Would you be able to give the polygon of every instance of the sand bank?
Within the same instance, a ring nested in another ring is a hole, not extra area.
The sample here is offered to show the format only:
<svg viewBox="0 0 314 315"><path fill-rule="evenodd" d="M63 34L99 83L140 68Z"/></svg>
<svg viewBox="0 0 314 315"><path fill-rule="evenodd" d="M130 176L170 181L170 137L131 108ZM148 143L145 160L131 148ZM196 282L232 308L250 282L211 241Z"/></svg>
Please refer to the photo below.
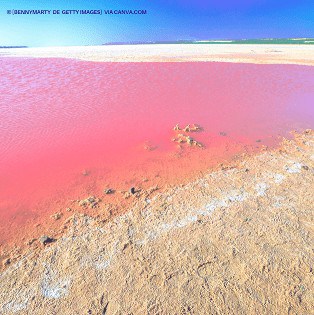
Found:
<svg viewBox="0 0 314 315"><path fill-rule="evenodd" d="M294 140L285 140L279 149L270 150L252 157L246 157L238 163L207 174L184 186L173 187L155 195L143 194L134 197L134 204L128 213L112 220L108 218L108 209L100 207L98 211L104 215L97 220L83 214L75 214L66 223L69 231L43 250L38 241L33 242L28 253L7 267L0 275L0 313L7 314L310 314L313 304L313 259L312 246L314 239L313 230L314 146L314 131L308 131L300 135L296 134Z"/></svg>
<svg viewBox="0 0 314 315"><path fill-rule="evenodd" d="M32 48L8 49L0 49L0 56L21 57L54 58L72 58L90 61L117 62L179 62L202 61L229 62L267 64L287 64L314 65L314 45L275 45L269 44L265 45L261 44L255 45L247 44L243 45L239 44L213 44L207 45L185 44L177 44L173 45L165 44L151 45L123 45L101 46L58 47Z"/></svg>

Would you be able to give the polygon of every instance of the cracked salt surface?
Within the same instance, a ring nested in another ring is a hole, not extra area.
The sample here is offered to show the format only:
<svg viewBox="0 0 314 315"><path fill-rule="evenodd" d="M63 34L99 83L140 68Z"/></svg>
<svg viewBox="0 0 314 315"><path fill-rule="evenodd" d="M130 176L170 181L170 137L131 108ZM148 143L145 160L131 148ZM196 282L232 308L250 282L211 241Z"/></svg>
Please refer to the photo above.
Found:
<svg viewBox="0 0 314 315"><path fill-rule="evenodd" d="M285 178L285 176L281 174L274 174L274 182L277 184L281 184Z"/></svg>
<svg viewBox="0 0 314 315"><path fill-rule="evenodd" d="M274 199L275 202L273 204L274 207L278 208L282 207L283 201L286 199L280 196L275 196Z"/></svg>
<svg viewBox="0 0 314 315"><path fill-rule="evenodd" d="M45 271L40 287L41 285L41 291L43 296L47 298L57 299L62 297L68 294L69 286L70 288L71 280L68 278L60 279L58 272L53 269L53 264L48 264L47 262L44 266Z"/></svg>
<svg viewBox="0 0 314 315"><path fill-rule="evenodd" d="M266 194L266 192L269 187L266 183L262 182L261 182L257 184L256 183L255 189L257 193L257 196L265 196Z"/></svg>
<svg viewBox="0 0 314 315"><path fill-rule="evenodd" d="M285 166L285 170L289 173L293 174L296 173L300 173L302 168L302 164L298 162L294 162L289 166Z"/></svg>
<svg viewBox="0 0 314 315"><path fill-rule="evenodd" d="M47 298L57 299L67 295L69 291L69 288L71 281L67 279L59 279L56 281L52 280L54 279L47 278L42 281L41 287L42 295Z"/></svg>
<svg viewBox="0 0 314 315"><path fill-rule="evenodd" d="M119 257L122 252L121 245L132 241L135 246L141 246L147 243L155 240L162 235L170 232L174 230L183 228L198 221L199 216L210 216L216 209L223 208L228 208L234 205L255 197L255 194L250 193L243 188L239 189L231 189L227 192L223 194L221 198L213 198L208 195L203 197L209 199L208 203L200 209L190 209L179 205L175 211L159 212L152 212L152 203L158 200L155 195L145 212L142 211L140 215L141 219L137 220L136 213L130 212L117 218L110 222L103 228L92 227L92 218L84 218L84 222L89 228L88 232L83 235L70 235L59 240L58 249L54 250L54 258L51 262L47 262L44 266L42 278L39 289L43 297L49 299L59 299L67 295L71 289L71 286L78 276L78 271L69 271L69 277L59 279L57 268L55 261L67 259L76 262L83 267L88 267L92 268L102 276L109 270L115 259ZM35 295L35 288L28 288L22 287L18 291L13 291L8 294L7 300L0 309L2 311L15 313L26 309L31 301L29 297ZM76 257L76 252L68 252L64 249L76 244L78 248L86 247L92 241L98 237L107 238L107 246L99 246L92 252L86 251L88 254ZM272 181L277 184L281 184L284 180L285 176L281 174L275 174L263 173L259 179L264 179L270 182ZM255 186L255 191L258 196L264 196L270 187L264 182L257 182ZM292 174L297 172L301 168L301 164L295 162L289 169ZM277 196L273 206L280 207L282 200L280 196ZM73 220L73 233L78 230L78 223L76 219ZM198 184L203 185L206 180L202 179L190 185ZM190 184L178 190L183 191L189 190ZM54 247L46 249L44 252L51 252ZM223 176L228 177L229 175L227 171ZM12 265L11 270L18 269ZM9 268L6 272L9 277ZM173 197L167 197L169 201ZM234 169L229 171L233 173Z"/></svg>
<svg viewBox="0 0 314 315"><path fill-rule="evenodd" d="M2 306L2 309L6 312L13 312L15 313L23 310L27 308L28 304L28 301L26 301L21 303L17 303L13 301L10 301ZM5 314L4 312L3 314Z"/></svg>

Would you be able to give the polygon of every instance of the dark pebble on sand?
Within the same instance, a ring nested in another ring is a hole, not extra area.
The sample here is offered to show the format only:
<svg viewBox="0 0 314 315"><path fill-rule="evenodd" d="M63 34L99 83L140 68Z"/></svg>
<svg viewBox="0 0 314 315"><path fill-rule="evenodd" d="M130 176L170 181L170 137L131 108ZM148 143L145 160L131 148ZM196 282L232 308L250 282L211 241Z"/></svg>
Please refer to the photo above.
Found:
<svg viewBox="0 0 314 315"><path fill-rule="evenodd" d="M309 167L305 165L304 165L301 167L305 170L309 170Z"/></svg>
<svg viewBox="0 0 314 315"><path fill-rule="evenodd" d="M44 235L45 236L41 236L39 239L40 243L42 243L44 245L51 243L55 241L56 240L48 236Z"/></svg>
<svg viewBox="0 0 314 315"><path fill-rule="evenodd" d="M130 189L130 193L133 194L135 194L136 191L134 187L131 187Z"/></svg>

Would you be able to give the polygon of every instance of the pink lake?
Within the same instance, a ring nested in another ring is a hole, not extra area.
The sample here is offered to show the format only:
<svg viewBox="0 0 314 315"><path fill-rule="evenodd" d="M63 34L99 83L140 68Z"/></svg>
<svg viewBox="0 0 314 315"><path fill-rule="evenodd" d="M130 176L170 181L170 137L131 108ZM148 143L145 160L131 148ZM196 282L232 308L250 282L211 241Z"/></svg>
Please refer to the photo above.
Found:
<svg viewBox="0 0 314 315"><path fill-rule="evenodd" d="M64 200L83 198L90 194L101 195L104 188L125 189L135 185L140 186L144 179L151 183L178 183L183 178L189 178L222 162L231 160L242 153L259 151L263 145L275 147L283 136L288 137L290 131L314 127L314 68L305 66L213 63L101 63L62 59L40 59L0 58L0 243L6 240L10 226L22 225L37 217L48 213ZM197 123L204 131L190 135L204 145L205 149L184 147L180 150L171 139L175 136L173 128L178 123L183 127L187 124Z"/></svg>

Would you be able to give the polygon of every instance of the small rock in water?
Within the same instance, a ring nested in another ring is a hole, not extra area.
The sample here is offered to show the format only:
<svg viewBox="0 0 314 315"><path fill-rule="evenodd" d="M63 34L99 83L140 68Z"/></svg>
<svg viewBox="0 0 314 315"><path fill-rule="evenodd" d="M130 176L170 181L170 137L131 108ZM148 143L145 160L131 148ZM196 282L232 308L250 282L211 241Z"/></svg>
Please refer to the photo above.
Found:
<svg viewBox="0 0 314 315"><path fill-rule="evenodd" d="M192 145L194 140L192 138L188 136L186 138L186 142L190 145Z"/></svg>
<svg viewBox="0 0 314 315"><path fill-rule="evenodd" d="M26 244L27 245L31 245L37 240L35 239L31 239L27 241Z"/></svg>
<svg viewBox="0 0 314 315"><path fill-rule="evenodd" d="M135 188L133 187L131 187L129 191L130 191L131 194L135 194L136 192Z"/></svg>
<svg viewBox="0 0 314 315"><path fill-rule="evenodd" d="M83 176L88 176L89 174L90 173L86 170L85 169L82 173Z"/></svg>
<svg viewBox="0 0 314 315"><path fill-rule="evenodd" d="M257 139L256 142L262 142L262 140L261 139Z"/></svg>
<svg viewBox="0 0 314 315"><path fill-rule="evenodd" d="M202 128L198 125L194 124L190 125L192 124L188 124L183 130L183 131L188 132L193 132L202 131Z"/></svg>
<svg viewBox="0 0 314 315"><path fill-rule="evenodd" d="M225 132L220 132L219 135L222 136L227 136L227 133Z"/></svg>
<svg viewBox="0 0 314 315"><path fill-rule="evenodd" d="M101 201L100 199L93 196L91 196L86 199L82 200L79 201L79 205L83 207L95 208L97 207L99 202Z"/></svg>
<svg viewBox="0 0 314 315"><path fill-rule="evenodd" d="M190 132L191 130L190 125L187 125L183 130L186 132Z"/></svg>
<svg viewBox="0 0 314 315"><path fill-rule="evenodd" d="M176 131L177 130L181 130L179 126L179 124L175 124L177 125L172 129Z"/></svg>
<svg viewBox="0 0 314 315"><path fill-rule="evenodd" d="M104 192L106 194L113 194L114 192L114 190L112 189L105 189Z"/></svg>
<svg viewBox="0 0 314 315"><path fill-rule="evenodd" d="M151 144L148 142L147 141L144 145L144 149L148 151L152 151L158 148L156 147L158 146L155 146Z"/></svg>
<svg viewBox="0 0 314 315"><path fill-rule="evenodd" d="M56 240L48 236L44 235L39 238L40 243L43 243L41 244L46 245L55 241Z"/></svg>
<svg viewBox="0 0 314 315"><path fill-rule="evenodd" d="M53 218L55 220L59 220L61 218L62 214L60 213L56 213L52 215L51 218Z"/></svg>

